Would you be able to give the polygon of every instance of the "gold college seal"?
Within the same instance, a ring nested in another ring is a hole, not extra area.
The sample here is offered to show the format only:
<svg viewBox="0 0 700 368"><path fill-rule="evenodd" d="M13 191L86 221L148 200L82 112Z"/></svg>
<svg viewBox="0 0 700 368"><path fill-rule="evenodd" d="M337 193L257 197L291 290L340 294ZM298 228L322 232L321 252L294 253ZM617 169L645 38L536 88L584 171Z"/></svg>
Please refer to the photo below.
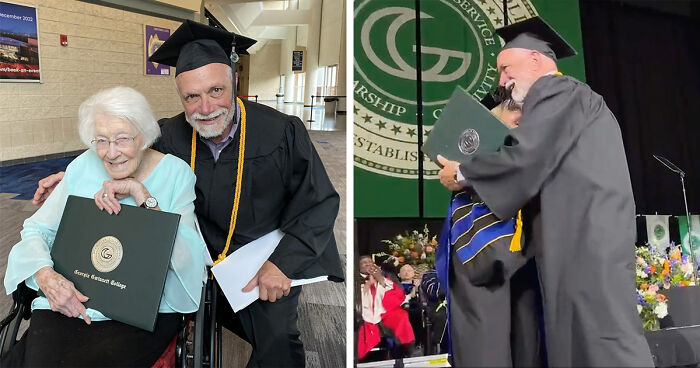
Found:
<svg viewBox="0 0 700 368"><path fill-rule="evenodd" d="M122 260L123 252L123 248L119 240L113 236L105 236L96 242L92 249L91 257L93 265L99 272L110 272L117 268Z"/></svg>

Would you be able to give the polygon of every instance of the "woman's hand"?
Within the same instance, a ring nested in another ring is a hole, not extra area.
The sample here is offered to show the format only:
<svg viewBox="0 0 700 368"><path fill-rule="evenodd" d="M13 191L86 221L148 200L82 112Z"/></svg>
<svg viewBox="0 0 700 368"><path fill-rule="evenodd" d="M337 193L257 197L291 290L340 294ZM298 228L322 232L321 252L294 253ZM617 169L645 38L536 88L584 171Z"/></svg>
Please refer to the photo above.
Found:
<svg viewBox="0 0 700 368"><path fill-rule="evenodd" d="M372 264L369 269L369 273L372 278L379 284L384 287L386 287L385 279L380 267L375 264Z"/></svg>
<svg viewBox="0 0 700 368"><path fill-rule="evenodd" d="M118 214L121 208L119 200L127 197L132 196L138 206L151 196L145 186L140 182L132 178L126 178L117 180L108 180L103 182L103 187L94 196L95 202L100 210L105 210L110 214Z"/></svg>
<svg viewBox="0 0 700 368"><path fill-rule="evenodd" d="M37 284L48 300L52 311L57 312L69 317L75 317L82 316L88 325L92 322L87 315L85 306L81 303L87 302L89 298L85 296L76 289L73 283L65 278L50 267L46 266L37 271L35 275Z"/></svg>

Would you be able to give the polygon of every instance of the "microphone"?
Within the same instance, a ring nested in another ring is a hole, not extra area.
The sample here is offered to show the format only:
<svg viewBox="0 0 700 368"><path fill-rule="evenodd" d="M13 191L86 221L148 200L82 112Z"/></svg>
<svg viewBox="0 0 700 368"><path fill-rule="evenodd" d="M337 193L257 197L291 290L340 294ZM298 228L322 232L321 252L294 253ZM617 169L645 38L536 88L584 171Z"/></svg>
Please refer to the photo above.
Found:
<svg viewBox="0 0 700 368"><path fill-rule="evenodd" d="M693 247L692 240L693 229L692 228L692 223L690 215L688 208L686 192L684 183L684 179L685 175L684 171L679 168L674 164L664 157L657 155L651 155L670 170L678 174L679 174L681 182L684 202L685 206L686 218L688 223L688 227L689 239L688 248L690 252L691 259L693 260L694 268L694 272L695 280L700 280L700 274L698 271L698 259L695 254ZM681 238L681 245L683 242Z"/></svg>
<svg viewBox="0 0 700 368"><path fill-rule="evenodd" d="M674 164L670 161L664 157L659 155L652 155L653 157L665 166L670 170L678 174L682 177L686 176L685 175L684 171L679 168Z"/></svg>

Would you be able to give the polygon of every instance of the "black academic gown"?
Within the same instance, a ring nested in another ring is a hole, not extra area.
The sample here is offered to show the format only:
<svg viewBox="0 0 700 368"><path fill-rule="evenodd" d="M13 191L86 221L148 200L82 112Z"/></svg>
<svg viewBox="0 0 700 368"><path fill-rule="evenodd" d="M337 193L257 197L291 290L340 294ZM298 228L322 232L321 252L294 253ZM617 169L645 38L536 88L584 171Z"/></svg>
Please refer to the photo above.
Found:
<svg viewBox="0 0 700 368"><path fill-rule="evenodd" d="M344 277L333 232L334 223L339 207L339 197L333 186L302 122L296 117L286 115L260 104L244 101L247 123L242 185L237 221L228 254L248 243L278 228L286 234L269 259L289 278L296 279L328 275L331 281L342 281ZM221 153L216 163L210 150L197 136L195 171L197 177L195 209L204 238L214 260L221 253L225 245L234 198L240 134L240 126L231 142ZM257 301L239 313L243 328L254 349L249 365L255 365L255 361L262 365L297 365L303 361L303 352L296 328L298 291L293 290L291 294L274 303ZM192 129L182 113L163 123L161 138L153 147L164 153L170 153L190 163ZM287 344L283 342L288 336L296 342ZM287 354L285 349L289 344L294 352Z"/></svg>
<svg viewBox="0 0 700 368"><path fill-rule="evenodd" d="M470 242L473 235L488 228L499 219L492 216L485 216L474 222L467 232L455 240L451 248L449 271L449 329L452 352L452 366L457 367L539 367L543 365L541 358L542 348L539 322L540 306L539 286L534 261L530 255L528 244L523 244L523 252L510 252L511 236L496 240L480 252L467 265L461 261L456 251ZM459 206L452 215L452 224L472 211L472 206ZM480 201L478 197L472 196L472 201ZM472 195L468 192L457 195ZM480 262L479 266L474 266L475 262ZM467 267L472 267L471 273Z"/></svg>
<svg viewBox="0 0 700 368"><path fill-rule="evenodd" d="M584 84L570 77L544 75L533 84L524 102L520 126L510 132L510 146L503 146L499 152L470 156L460 167L462 173L480 196L499 218L513 217L519 209L524 208L524 221L532 230L532 240L543 294L546 344L549 366L649 367L653 364L636 309L634 269L635 207L622 139L618 124L601 97Z"/></svg>

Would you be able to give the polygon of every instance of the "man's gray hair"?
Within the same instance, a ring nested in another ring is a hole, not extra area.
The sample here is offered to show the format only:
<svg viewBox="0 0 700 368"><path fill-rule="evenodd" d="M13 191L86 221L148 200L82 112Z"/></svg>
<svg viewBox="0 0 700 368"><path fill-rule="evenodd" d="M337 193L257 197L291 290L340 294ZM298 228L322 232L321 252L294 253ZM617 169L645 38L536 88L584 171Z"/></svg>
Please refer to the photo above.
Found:
<svg viewBox="0 0 700 368"><path fill-rule="evenodd" d="M121 118L133 124L143 137L144 145L141 149L149 148L161 134L160 129L149 104L144 96L136 90L129 87L119 86L100 91L90 97L81 104L79 110L79 116L78 130L80 137L84 144L93 149L91 142L94 138L95 126L95 121L98 114L103 114Z"/></svg>

